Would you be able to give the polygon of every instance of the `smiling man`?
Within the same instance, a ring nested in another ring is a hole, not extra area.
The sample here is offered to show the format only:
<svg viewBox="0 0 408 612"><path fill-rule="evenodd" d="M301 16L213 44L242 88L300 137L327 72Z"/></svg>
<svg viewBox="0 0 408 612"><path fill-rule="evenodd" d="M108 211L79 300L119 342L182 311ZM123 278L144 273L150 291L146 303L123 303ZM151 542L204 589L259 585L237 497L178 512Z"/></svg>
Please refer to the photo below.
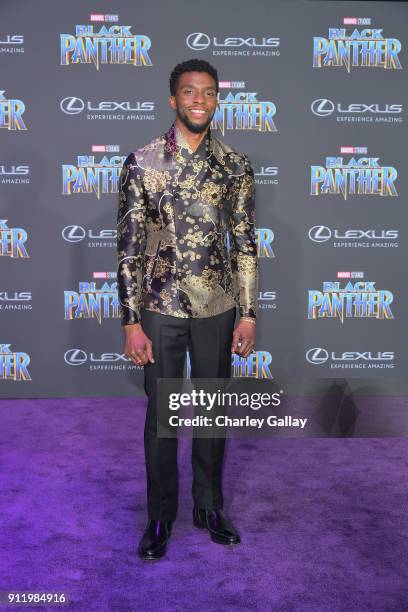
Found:
<svg viewBox="0 0 408 612"><path fill-rule="evenodd" d="M118 287L122 320L125 332L125 353L136 364L144 365L144 386L148 399L144 436L147 483L148 522L138 549L142 559L158 559L164 555L176 515L178 497L177 440L157 437L157 378L183 378L187 347L190 355L192 378L230 378L232 352L247 358L254 349L258 276L255 234L254 173L248 158L229 147L213 134L210 125L217 106L218 73L208 62L193 59L177 65L171 73L169 103L177 116L167 133L127 155L119 182L118 229ZM223 544L238 544L241 536L224 513L221 477L225 438L193 438L192 445L194 525L209 531L212 541ZM236 308L241 318L234 330Z"/></svg>

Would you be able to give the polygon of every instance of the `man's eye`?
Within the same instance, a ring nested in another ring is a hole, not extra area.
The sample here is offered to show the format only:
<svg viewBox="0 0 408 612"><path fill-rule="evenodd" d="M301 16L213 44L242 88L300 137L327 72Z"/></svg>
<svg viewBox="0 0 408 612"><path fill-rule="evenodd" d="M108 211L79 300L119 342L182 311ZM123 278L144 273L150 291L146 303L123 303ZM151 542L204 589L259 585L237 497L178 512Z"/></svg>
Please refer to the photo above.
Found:
<svg viewBox="0 0 408 612"><path fill-rule="evenodd" d="M212 97L214 97L215 93L213 92L207 92L207 96L208 95Z"/></svg>
<svg viewBox="0 0 408 612"><path fill-rule="evenodd" d="M188 90L184 90L184 93L192 93L192 90L190 89L186 89Z"/></svg>

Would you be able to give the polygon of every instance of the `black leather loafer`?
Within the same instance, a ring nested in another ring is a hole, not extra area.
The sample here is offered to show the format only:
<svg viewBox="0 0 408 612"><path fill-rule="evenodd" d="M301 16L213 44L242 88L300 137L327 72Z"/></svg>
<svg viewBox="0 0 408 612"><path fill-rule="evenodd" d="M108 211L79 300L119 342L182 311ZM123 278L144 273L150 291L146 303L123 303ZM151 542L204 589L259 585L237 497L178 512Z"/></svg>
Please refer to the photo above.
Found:
<svg viewBox="0 0 408 612"><path fill-rule="evenodd" d="M167 543L171 534L172 522L170 521L149 520L144 533L138 547L138 553L141 558L145 560L154 560L159 559L165 555L167 547Z"/></svg>
<svg viewBox="0 0 408 612"><path fill-rule="evenodd" d="M207 510L194 507L193 512L193 523L196 527L209 530L211 540L217 543L227 545L234 545L240 543L240 537L237 531L231 522L223 513L221 509L213 510Z"/></svg>

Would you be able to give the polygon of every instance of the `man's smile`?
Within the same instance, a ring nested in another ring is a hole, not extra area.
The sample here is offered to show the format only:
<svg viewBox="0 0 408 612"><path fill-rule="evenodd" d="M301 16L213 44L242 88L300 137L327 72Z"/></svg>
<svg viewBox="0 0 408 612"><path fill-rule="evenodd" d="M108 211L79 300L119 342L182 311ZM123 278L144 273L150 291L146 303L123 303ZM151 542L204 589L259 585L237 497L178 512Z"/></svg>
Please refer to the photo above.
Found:
<svg viewBox="0 0 408 612"><path fill-rule="evenodd" d="M200 117L200 118L206 115L207 115L207 110L204 109L192 108L187 111L193 116L196 117Z"/></svg>

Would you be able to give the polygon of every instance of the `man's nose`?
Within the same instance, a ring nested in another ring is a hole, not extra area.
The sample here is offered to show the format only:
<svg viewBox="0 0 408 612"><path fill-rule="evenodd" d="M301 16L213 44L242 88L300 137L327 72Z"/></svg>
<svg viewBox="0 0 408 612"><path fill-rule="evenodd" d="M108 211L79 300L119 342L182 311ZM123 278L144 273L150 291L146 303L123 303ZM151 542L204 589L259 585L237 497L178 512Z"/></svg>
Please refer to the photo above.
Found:
<svg viewBox="0 0 408 612"><path fill-rule="evenodd" d="M205 104L205 100L204 93L202 92L196 92L194 98L194 102L197 103Z"/></svg>

